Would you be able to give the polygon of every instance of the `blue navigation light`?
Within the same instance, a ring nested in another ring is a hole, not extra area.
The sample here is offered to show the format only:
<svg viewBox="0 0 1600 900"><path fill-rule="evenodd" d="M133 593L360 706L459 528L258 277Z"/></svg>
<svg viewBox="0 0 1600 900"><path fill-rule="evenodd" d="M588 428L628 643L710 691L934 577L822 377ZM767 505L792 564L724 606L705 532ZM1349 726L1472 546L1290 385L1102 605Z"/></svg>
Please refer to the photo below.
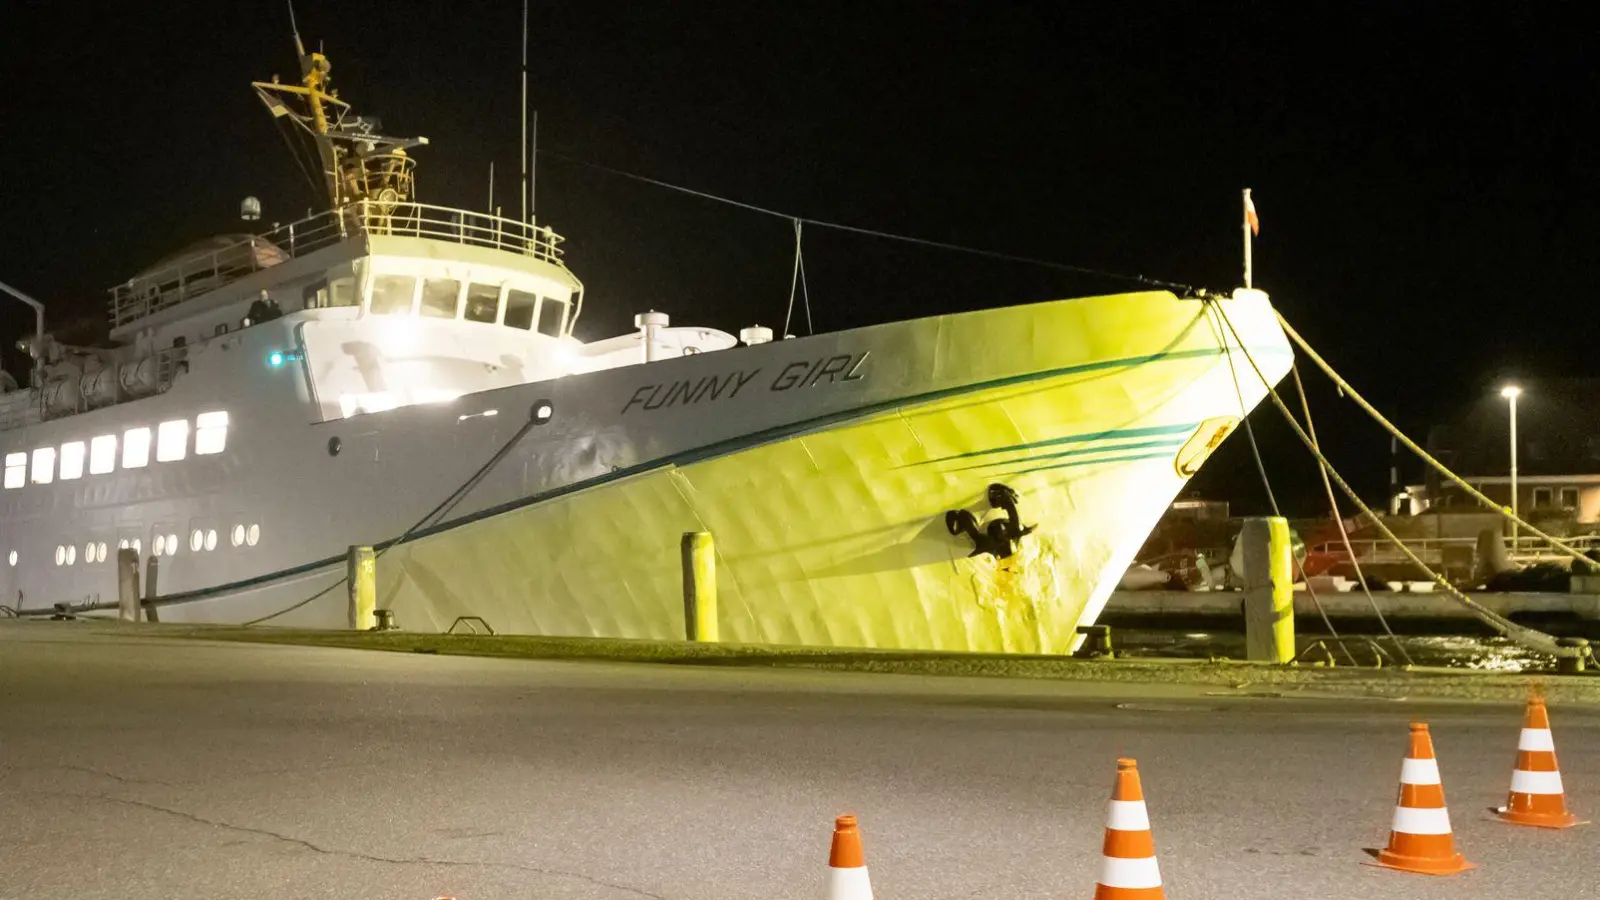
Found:
<svg viewBox="0 0 1600 900"><path fill-rule="evenodd" d="M267 361L270 367L277 368L282 366L286 360L286 354L281 351L272 351L268 356Z"/></svg>

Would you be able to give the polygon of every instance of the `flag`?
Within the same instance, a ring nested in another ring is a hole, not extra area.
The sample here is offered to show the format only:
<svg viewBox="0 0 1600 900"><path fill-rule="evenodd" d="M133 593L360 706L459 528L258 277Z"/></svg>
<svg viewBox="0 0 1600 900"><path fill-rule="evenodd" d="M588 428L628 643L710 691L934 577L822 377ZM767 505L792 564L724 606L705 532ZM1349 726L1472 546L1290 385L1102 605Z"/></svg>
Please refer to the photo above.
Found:
<svg viewBox="0 0 1600 900"><path fill-rule="evenodd" d="M1256 209L1250 194L1247 190L1244 197L1245 205L1245 219L1253 235L1258 236L1260 229L1259 220Z"/></svg>

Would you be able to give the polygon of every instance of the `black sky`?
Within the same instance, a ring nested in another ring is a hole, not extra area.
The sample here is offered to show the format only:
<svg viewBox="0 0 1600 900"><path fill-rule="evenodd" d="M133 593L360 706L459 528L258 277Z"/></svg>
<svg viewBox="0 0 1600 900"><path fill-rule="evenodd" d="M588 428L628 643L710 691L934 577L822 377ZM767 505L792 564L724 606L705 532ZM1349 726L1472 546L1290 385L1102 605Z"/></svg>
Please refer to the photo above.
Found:
<svg viewBox="0 0 1600 900"><path fill-rule="evenodd" d="M849 3L626 4L534 2L532 89L542 148L806 216L1227 290L1239 282L1238 189L1253 187L1262 219L1256 278L1308 338L1417 435L1451 408L1479 403L1502 377L1600 375L1592 313L1597 230L1594 128L1597 32L1575 7L1386 4L1369 9L1282 5ZM269 220L297 220L315 202L248 81L297 73L282 2L12 3L0 10L0 277L48 302L56 322L99 320L108 286L199 236L236 229L239 199L260 196ZM417 152L422 200L482 208L491 159L497 166L497 203L515 211L521 3L300 1L296 9L307 43L323 42L341 95L395 134L426 134L434 144ZM569 237L569 263L589 287L581 338L618 333L648 306L729 330L754 322L780 325L789 289L793 234L789 223L673 194L546 156L538 168L538 218ZM807 268L818 329L830 330L902 317L1120 290L1126 285L814 230L806 233ZM1319 381L1312 396L1337 457L1363 487L1381 495L1389 443ZM1255 417L1280 491L1310 514L1313 468L1267 412ZM1253 510L1263 502L1243 439L1231 441L1196 486ZM7 347L30 322L19 304L1 305Z"/></svg>

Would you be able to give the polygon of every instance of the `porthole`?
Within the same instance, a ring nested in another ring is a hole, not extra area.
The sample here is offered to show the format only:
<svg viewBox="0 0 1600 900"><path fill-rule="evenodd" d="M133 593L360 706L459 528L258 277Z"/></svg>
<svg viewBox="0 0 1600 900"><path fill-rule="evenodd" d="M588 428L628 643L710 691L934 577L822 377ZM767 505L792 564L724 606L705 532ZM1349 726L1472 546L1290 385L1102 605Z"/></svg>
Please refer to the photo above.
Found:
<svg viewBox="0 0 1600 900"><path fill-rule="evenodd" d="M153 540L153 554L157 556L163 555L165 548L165 536L157 534Z"/></svg>
<svg viewBox="0 0 1600 900"><path fill-rule="evenodd" d="M86 564L96 562L96 547L95 543L91 541L85 545L84 557Z"/></svg>
<svg viewBox="0 0 1600 900"><path fill-rule="evenodd" d="M99 542L97 545L97 558L99 562L105 562L108 557L108 548L106 542Z"/></svg>
<svg viewBox="0 0 1600 900"><path fill-rule="evenodd" d="M204 547L207 552L212 551L216 548L218 540L217 532L213 529L208 529L205 535Z"/></svg>
<svg viewBox="0 0 1600 900"><path fill-rule="evenodd" d="M66 565L71 566L75 564L77 554L76 553L76 545L69 545L66 549Z"/></svg>
<svg viewBox="0 0 1600 900"><path fill-rule="evenodd" d="M166 537L166 555L170 557L175 555L179 548L178 539L175 534L169 533Z"/></svg>
<svg viewBox="0 0 1600 900"><path fill-rule="evenodd" d="M18 557L17 551L13 550L9 554L8 559L9 565L13 567L17 565Z"/></svg>
<svg viewBox="0 0 1600 900"><path fill-rule="evenodd" d="M534 423L538 425L542 425L548 423L551 419L553 415L553 406L549 400L539 400L532 407L530 415Z"/></svg>
<svg viewBox="0 0 1600 900"><path fill-rule="evenodd" d="M189 544L192 552L197 552L201 551L204 541L204 532L198 529L192 531Z"/></svg>
<svg viewBox="0 0 1600 900"><path fill-rule="evenodd" d="M258 524L251 524L248 528L246 534L246 543L252 547L256 546L260 537L260 529Z"/></svg>
<svg viewBox="0 0 1600 900"><path fill-rule="evenodd" d="M61 566L65 564L66 556L66 548L59 544L55 553L55 562L57 566Z"/></svg>
<svg viewBox="0 0 1600 900"><path fill-rule="evenodd" d="M136 538L131 543L131 548L136 555L141 552L141 540Z"/></svg>
<svg viewBox="0 0 1600 900"><path fill-rule="evenodd" d="M231 531L230 539L233 546L237 547L243 544L245 539L245 527L241 524L236 524Z"/></svg>
<svg viewBox="0 0 1600 900"><path fill-rule="evenodd" d="M118 550L125 549L129 549L130 545L128 539L120 539L118 545Z"/></svg>

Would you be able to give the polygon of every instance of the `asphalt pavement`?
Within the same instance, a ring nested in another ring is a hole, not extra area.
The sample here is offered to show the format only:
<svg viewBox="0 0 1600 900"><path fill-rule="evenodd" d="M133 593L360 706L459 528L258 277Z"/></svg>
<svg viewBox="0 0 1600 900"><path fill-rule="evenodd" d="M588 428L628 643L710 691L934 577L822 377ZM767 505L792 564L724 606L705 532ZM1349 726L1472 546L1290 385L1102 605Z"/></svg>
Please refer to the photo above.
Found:
<svg viewBox="0 0 1600 900"><path fill-rule="evenodd" d="M821 899L833 816L858 813L878 898L1022 900L1092 896L1109 793L1119 755L1138 758L1167 894L1174 900L1600 897L1600 832L1595 825L1558 832L1507 826L1487 816L1508 790L1522 710L1516 705L1236 696L1225 689L473 658L168 639L74 623L0 623L0 898L419 898L581 900ZM1365 849L1385 843L1411 718L1432 724L1458 846L1480 869L1446 879L1371 868ZM1600 709L1556 705L1551 715L1570 806L1600 814Z"/></svg>

